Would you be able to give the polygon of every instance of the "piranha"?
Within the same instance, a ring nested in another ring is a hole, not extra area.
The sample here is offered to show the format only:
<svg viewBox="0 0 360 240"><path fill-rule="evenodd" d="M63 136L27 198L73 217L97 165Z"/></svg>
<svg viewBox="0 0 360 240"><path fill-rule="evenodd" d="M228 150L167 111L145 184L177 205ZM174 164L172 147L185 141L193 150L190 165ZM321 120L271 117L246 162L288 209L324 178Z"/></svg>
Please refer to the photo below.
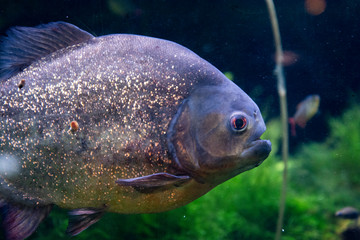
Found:
<svg viewBox="0 0 360 240"><path fill-rule="evenodd" d="M335 213L335 216L340 218L347 219L357 220L359 217L359 212L356 208L348 206L349 207L345 207L339 210Z"/></svg>
<svg viewBox="0 0 360 240"><path fill-rule="evenodd" d="M5 237L12 240L24 239L33 233L39 224L49 213L54 204L69 210L68 234L76 235L100 219L104 212L113 212L125 214L162 212L185 205L200 197L216 186L237 175L261 164L271 152L271 141L260 139L266 128L258 107L248 95L213 66L188 49L173 42L145 36L118 34L95 37L71 24L63 22L56 22L33 27L15 27L9 30L1 42L0 70L0 201Z"/></svg>
<svg viewBox="0 0 360 240"><path fill-rule="evenodd" d="M320 96L315 94L314 95L310 95L308 96L302 101L297 105L297 109L293 117L289 118L289 122L291 126L291 132L292 136L296 136L296 125L301 126L299 127L305 128L307 123L318 111L320 103Z"/></svg>

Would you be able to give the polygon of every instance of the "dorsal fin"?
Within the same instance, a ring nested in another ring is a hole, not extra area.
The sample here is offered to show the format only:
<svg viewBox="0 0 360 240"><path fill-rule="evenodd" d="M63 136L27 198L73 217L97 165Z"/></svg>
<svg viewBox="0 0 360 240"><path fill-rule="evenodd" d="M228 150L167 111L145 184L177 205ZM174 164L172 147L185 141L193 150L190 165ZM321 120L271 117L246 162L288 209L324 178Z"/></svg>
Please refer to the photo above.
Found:
<svg viewBox="0 0 360 240"><path fill-rule="evenodd" d="M35 61L60 49L86 41L94 37L94 36L87 32L82 30L71 24L64 22L51 22L53 23L44 24L34 27L13 27L7 31L7 37L3 37L0 39L1 43L0 48L0 82L9 78L20 72Z"/></svg>

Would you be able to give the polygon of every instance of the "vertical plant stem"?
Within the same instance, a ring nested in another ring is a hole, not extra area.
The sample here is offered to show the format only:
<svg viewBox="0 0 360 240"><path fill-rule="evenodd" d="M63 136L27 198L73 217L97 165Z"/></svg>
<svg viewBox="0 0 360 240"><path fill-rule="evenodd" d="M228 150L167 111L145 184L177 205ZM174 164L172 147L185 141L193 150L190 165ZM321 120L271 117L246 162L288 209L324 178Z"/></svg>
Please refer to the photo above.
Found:
<svg viewBox="0 0 360 240"><path fill-rule="evenodd" d="M288 150L289 146L288 139L288 117L287 108L286 89L284 72L282 63L283 57L283 53L279 28L274 4L272 0L265 0L267 5L270 17L274 37L276 52L276 66L274 72L277 78L277 86L280 103L281 118L282 128L282 158L284 166L283 173L283 178L281 192L279 207L279 211L278 216L275 240L280 240L283 227L283 222L285 209L286 197L287 186L288 156Z"/></svg>

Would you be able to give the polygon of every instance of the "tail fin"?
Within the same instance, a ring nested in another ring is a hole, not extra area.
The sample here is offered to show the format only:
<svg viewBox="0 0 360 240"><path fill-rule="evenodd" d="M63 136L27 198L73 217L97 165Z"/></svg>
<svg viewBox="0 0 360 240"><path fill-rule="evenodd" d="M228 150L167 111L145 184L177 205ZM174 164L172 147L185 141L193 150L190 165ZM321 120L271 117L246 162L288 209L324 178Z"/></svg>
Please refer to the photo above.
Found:
<svg viewBox="0 0 360 240"><path fill-rule="evenodd" d="M294 138L296 135L296 126L295 119L291 117L290 119L289 117L289 123L291 127L291 134Z"/></svg>

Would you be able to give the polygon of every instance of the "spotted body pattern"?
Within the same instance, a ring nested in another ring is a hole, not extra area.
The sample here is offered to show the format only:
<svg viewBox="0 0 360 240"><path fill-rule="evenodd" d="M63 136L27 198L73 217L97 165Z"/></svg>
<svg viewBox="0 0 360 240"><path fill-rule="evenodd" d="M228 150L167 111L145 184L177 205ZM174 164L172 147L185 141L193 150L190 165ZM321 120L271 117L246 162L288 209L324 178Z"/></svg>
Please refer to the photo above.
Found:
<svg viewBox="0 0 360 240"><path fill-rule="evenodd" d="M45 67L40 64L35 64L22 73L6 82L2 87L1 112L7 114L1 120L1 128L4 132L1 137L1 153L12 151L21 161L21 181L11 184L21 192L30 191L42 202L46 203L55 201L69 207L76 207L75 199L77 194L87 196L90 206L97 200L102 204L112 190L120 188L115 183L116 179L137 177L157 172L171 171L171 163L164 148L166 144L166 131L172 116L176 111L176 107L189 93L189 88L196 84L202 75L200 59L189 62L194 68L198 68L197 77L192 73L181 71L175 57L171 60L166 58L169 53L161 44L149 44L149 49L141 49L150 52L155 48L155 55L142 53L143 57L139 60L136 54L142 43L142 37L120 37L109 36L93 40L85 46L81 44L65 50L70 53L65 55L64 51L54 53L42 61L46 62L57 61ZM81 130L74 137L65 133L71 120L76 120L81 126ZM122 53L124 49L117 47L113 49L108 46L129 45L129 41L135 50L133 55ZM15 87L20 79L26 79L27 85L23 90ZM182 48L174 44L179 55L184 54ZM97 180L100 175L108 180L105 184ZM99 65L99 53L106 56ZM37 181L40 175L43 181ZM94 44L98 48L94 52ZM188 79L195 79L191 83Z"/></svg>
<svg viewBox="0 0 360 240"><path fill-rule="evenodd" d="M67 209L83 209L73 211L72 216L87 216L98 219L103 211L131 213L159 212L181 206L199 197L223 181L241 172L237 170L231 174L226 173L221 181L208 182L205 173L196 170L205 169L198 163L194 164L193 152L187 149L206 149L203 145L197 147L189 141L181 141L187 136L194 136L191 112L211 111L212 104L205 104L195 111L198 102L195 97L187 99L199 89L215 88L224 85L224 89L231 88L230 94L236 93L228 106L233 106L236 101L249 102L249 116L254 113L256 121L245 120L242 127L249 123L251 141L258 140L265 128L257 107L250 98L213 66L182 46L165 40L132 35L110 35L96 38L72 25L59 22L30 29L41 41L44 32L56 35L59 31L61 40L42 46L49 54L41 53L37 60L37 49L32 48L29 63L17 66L9 64L10 73L3 71L0 92L0 160L13 165L12 171L0 169L0 193L3 200L17 207L18 211L37 212L37 208L44 209L39 221L26 223L36 225L49 211L45 206L56 204ZM247 161L243 171L251 168L266 158L270 150L270 142L262 141L254 156L246 152ZM79 226L76 218L70 221L70 234L77 234L88 226ZM16 235L20 240L32 232L17 234L9 230L8 236ZM230 163L219 165L234 168ZM21 28L17 32L25 32L26 28ZM15 37L25 37L15 32ZM72 38L65 46L59 46ZM236 154L245 150L243 146ZM19 82L27 83L19 87ZM255 124L260 124L258 131Z"/></svg>

